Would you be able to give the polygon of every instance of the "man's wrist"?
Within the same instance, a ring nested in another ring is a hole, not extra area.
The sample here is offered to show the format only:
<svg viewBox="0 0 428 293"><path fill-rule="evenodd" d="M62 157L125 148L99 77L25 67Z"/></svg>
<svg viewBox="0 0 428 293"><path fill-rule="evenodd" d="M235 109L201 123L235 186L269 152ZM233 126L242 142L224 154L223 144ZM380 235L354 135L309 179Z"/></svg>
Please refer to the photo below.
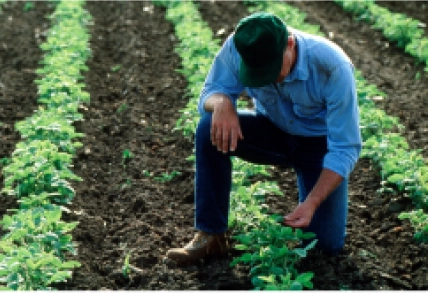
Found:
<svg viewBox="0 0 428 293"><path fill-rule="evenodd" d="M221 108L228 104L233 107L232 100L231 102L230 98L223 94L214 94L205 101L204 107L206 111L211 112L219 108Z"/></svg>
<svg viewBox="0 0 428 293"><path fill-rule="evenodd" d="M306 199L305 202L310 205L313 209L314 210L315 210L321 205L322 201L322 199L318 197L313 195L314 194L309 194Z"/></svg>

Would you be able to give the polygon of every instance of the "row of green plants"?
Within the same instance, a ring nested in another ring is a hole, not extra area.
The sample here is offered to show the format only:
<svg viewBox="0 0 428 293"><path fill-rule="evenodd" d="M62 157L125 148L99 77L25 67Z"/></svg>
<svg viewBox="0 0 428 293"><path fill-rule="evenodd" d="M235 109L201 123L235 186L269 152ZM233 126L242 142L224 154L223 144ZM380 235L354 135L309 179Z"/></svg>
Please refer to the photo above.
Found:
<svg viewBox="0 0 428 293"><path fill-rule="evenodd" d="M68 223L62 220L63 212L69 212L66 206L75 197L75 192L69 181L82 179L71 172L73 158L81 144L75 140L84 135L75 131L73 125L75 121L83 119L82 115L78 112L79 104L89 101L89 94L83 90L84 84L79 82L82 78L81 72L87 70L85 63L90 54L89 45L89 35L85 27L89 24L91 17L83 8L84 1L53 1L56 5L55 10L50 17L52 26L48 33L46 41L41 45L44 55L40 68L35 71L39 77L36 81L38 88L38 108L33 115L15 125L22 138L3 169L5 181L2 193L16 197L20 208L10 210L10 214L5 215L0 222L5 233L0 241L0 289L25 290L52 290L55 283L64 282L71 277L73 269L81 265L76 261L67 261L67 257L76 254L76 247L72 240L71 231L76 227L77 222Z"/></svg>
<svg viewBox="0 0 428 293"><path fill-rule="evenodd" d="M358 70L355 74L357 84L357 88L360 110L360 126L364 144L362 152L362 157L370 158L381 170L382 188L378 191L382 194L388 194L392 197L400 194L411 198L414 204L414 210L400 213L398 218L409 220L415 231L414 238L419 241L428 242L428 170L427 163L421 154L421 150L412 150L401 134L405 131L404 126L398 123L398 118L387 115L383 110L376 108L374 100L386 98L386 94L377 89L375 85L368 83ZM297 9L283 2L267 1L245 1L250 7L250 12L261 11L266 11L274 13L280 17L290 26L303 31L323 36L318 26L305 23L306 15Z"/></svg>
<svg viewBox="0 0 428 293"><path fill-rule="evenodd" d="M231 195L231 209L229 221L229 227L238 244L234 247L244 252L241 256L236 258L231 262L231 266L241 263L249 266L252 283L256 289L273 289L280 290L312 288L313 272L299 273L294 266L315 245L316 239L304 248L297 247L301 240L314 238L313 234L281 225L282 215L268 215L268 208L263 202L267 194L282 194L276 182L267 181L251 183L251 177L256 175L269 177L269 173L265 166L255 165L233 157L233 181ZM188 79L188 95L189 101L186 107L181 111L182 115L176 124L176 128L192 139L199 117L197 109L198 98L213 58L220 48L218 39L213 38L212 31L201 18L197 6L189 1L154 1L155 4L167 7L166 18L174 24L176 36L180 39L180 43L176 49L182 60L182 67L179 71ZM240 106L245 106L245 102L241 101ZM193 154L188 160L194 160Z"/></svg>
<svg viewBox="0 0 428 293"><path fill-rule="evenodd" d="M428 37L424 36L423 24L418 20L411 18L402 13L394 13L388 10L387 8L377 5L374 0L352 1L336 0L334 1L346 11L358 16L358 19L365 21L373 25L374 28L381 30L386 37L397 44L398 47L402 48L408 53L414 57L420 62L426 65L424 71L428 72Z"/></svg>

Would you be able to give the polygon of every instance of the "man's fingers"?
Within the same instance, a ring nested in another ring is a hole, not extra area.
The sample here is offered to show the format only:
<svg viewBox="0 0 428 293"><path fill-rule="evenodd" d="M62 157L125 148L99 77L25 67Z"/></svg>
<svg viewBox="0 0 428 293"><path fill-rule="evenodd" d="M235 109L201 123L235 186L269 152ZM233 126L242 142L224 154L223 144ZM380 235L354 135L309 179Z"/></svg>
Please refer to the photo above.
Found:
<svg viewBox="0 0 428 293"><path fill-rule="evenodd" d="M244 138L241 130L239 127L238 132L239 139L243 140Z"/></svg>
<svg viewBox="0 0 428 293"><path fill-rule="evenodd" d="M217 131L216 127L212 126L211 128L211 132L210 135L212 144L215 145L216 139L216 131Z"/></svg>
<svg viewBox="0 0 428 293"><path fill-rule="evenodd" d="M215 128L213 126L211 133L211 140L213 145L217 147L218 150L223 152L227 152L228 142L228 134L227 130L220 128L221 127Z"/></svg>
<svg viewBox="0 0 428 293"><path fill-rule="evenodd" d="M229 132L225 127L222 132L221 150L223 153L227 153L229 144Z"/></svg>
<svg viewBox="0 0 428 293"><path fill-rule="evenodd" d="M288 226L295 228L304 228L308 226L308 224L305 218L299 217L295 217L285 216L284 219L284 223Z"/></svg>
<svg viewBox="0 0 428 293"><path fill-rule="evenodd" d="M301 228L302 226L301 220L300 219L296 219L294 220L286 220L285 223L288 227L289 226L295 228Z"/></svg>
<svg viewBox="0 0 428 293"><path fill-rule="evenodd" d="M224 152L222 153L226 153L229 151L235 151L237 146L238 139L244 139L240 129L237 130L233 128L229 129L226 126L222 127L218 127L212 126L210 135L211 139L213 145L217 147L218 150Z"/></svg>
<svg viewBox="0 0 428 293"><path fill-rule="evenodd" d="M214 129L211 134L211 137L213 145L217 147L218 150L220 150L221 146L222 137L222 133L221 128L214 128Z"/></svg>
<svg viewBox="0 0 428 293"><path fill-rule="evenodd" d="M237 143L237 139L235 131L232 128L230 138L230 150L231 152L235 151Z"/></svg>

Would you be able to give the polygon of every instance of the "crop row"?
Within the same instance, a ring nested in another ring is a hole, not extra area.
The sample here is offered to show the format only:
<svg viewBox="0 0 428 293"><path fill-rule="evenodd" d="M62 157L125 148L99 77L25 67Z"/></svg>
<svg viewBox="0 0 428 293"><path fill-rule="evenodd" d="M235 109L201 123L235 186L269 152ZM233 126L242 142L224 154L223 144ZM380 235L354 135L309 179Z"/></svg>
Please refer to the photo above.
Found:
<svg viewBox="0 0 428 293"><path fill-rule="evenodd" d="M77 253L70 233L78 222L66 223L61 219L63 212L69 210L65 207L73 198L75 194L69 180L82 180L71 171L73 155L81 143L73 141L84 135L75 132L72 123L83 118L78 112L79 104L89 101L89 94L82 90L84 84L77 82L82 78L81 71L87 70L85 63L90 53L88 45L89 37L84 27L90 22L90 15L82 9L83 1L63 1L57 3L54 13L50 15L52 26L48 33L46 42L40 45L45 54L40 68L35 71L41 78L37 80L39 109L30 117L17 123L16 127L23 140L17 144L10 160L3 169L5 181L2 193L18 197L19 209L12 210L13 214L4 216L1 223L6 233L0 241L0 284L5 288L17 290L44 290L53 289L52 284L65 281L71 277L72 270L81 264L75 261L66 261L66 255Z"/></svg>
<svg viewBox="0 0 428 293"><path fill-rule="evenodd" d="M350 12L355 15L360 19L372 24L374 28L381 30L386 37L397 44L401 48L421 62L425 64L425 71L428 72L428 38L423 36L425 31L421 28L424 25L418 20L408 17L402 13L395 13L391 12L386 8L375 4L373 0L355 1L334 0L339 5L346 11Z"/></svg>

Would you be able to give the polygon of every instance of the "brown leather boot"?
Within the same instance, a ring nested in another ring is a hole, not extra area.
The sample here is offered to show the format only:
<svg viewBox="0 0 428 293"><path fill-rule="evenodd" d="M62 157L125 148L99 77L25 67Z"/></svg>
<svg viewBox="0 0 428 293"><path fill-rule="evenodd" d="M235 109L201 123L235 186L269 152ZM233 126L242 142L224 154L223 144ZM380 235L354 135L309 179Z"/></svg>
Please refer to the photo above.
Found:
<svg viewBox="0 0 428 293"><path fill-rule="evenodd" d="M174 261L178 265L196 263L200 260L209 257L218 257L227 254L229 248L229 244L225 234L210 234L200 231L196 235L191 242L187 244L184 248L177 248L171 249L167 252L166 257Z"/></svg>

